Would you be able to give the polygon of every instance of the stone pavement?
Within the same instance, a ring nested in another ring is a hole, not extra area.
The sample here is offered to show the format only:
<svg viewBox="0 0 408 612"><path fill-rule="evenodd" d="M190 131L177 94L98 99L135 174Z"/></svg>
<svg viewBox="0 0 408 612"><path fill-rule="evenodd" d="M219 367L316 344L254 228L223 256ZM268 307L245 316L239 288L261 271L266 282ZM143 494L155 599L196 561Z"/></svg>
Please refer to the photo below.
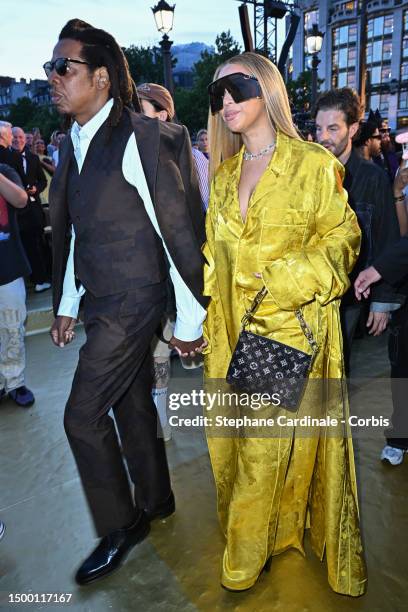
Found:
<svg viewBox="0 0 408 612"><path fill-rule="evenodd" d="M358 600L334 594L327 584L325 563L316 559L306 539L306 559L294 550L273 558L271 573L263 574L253 590L239 594L226 592L218 584L223 543L216 518L214 488L203 431L176 431L167 448L178 512L167 520L154 523L150 537L133 550L125 566L115 574L88 587L77 587L72 578L79 563L92 550L94 533L72 456L63 431L62 417L84 331L79 329L76 341L62 350L52 347L47 333L27 337L27 383L36 395L36 404L28 410L20 409L7 400L0 403L0 517L8 527L0 546L0 608L9 611L21 608L8 602L9 593L72 593L70 604L27 604L20 607L28 610L63 610L86 612L227 611L341 612L358 611L402 612L407 609L408 542L407 531L408 507L406 494L408 462L396 468L382 465L378 459L383 443L381 429L355 441L362 528L369 573L369 592ZM391 406L387 384L388 367L385 338L367 338L355 342L353 370L355 376L370 377L382 387L382 394L374 384L352 381L352 410L361 414L389 414ZM182 370L177 359L173 363L173 390L200 386L201 370Z"/></svg>

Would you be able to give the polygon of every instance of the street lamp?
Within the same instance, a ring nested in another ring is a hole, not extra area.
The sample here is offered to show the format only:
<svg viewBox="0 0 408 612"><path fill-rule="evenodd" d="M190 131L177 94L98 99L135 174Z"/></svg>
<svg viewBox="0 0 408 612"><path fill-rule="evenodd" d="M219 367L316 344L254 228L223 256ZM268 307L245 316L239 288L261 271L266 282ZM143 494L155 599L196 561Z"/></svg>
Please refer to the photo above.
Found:
<svg viewBox="0 0 408 612"><path fill-rule="evenodd" d="M173 43L169 38L168 34L173 28L174 13L175 5L171 6L164 0L160 0L156 6L152 7L157 29L161 33L163 33L163 37L160 44L162 50L164 70L164 78L165 86L170 92L173 97L174 94L174 87L171 62L171 47Z"/></svg>
<svg viewBox="0 0 408 612"><path fill-rule="evenodd" d="M318 82L318 66L321 60L318 58L318 54L322 48L324 33L320 32L316 23L314 23L312 29L308 34L306 38L306 43L308 54L312 56L312 80L311 103L311 107L313 108L315 104L317 96Z"/></svg>

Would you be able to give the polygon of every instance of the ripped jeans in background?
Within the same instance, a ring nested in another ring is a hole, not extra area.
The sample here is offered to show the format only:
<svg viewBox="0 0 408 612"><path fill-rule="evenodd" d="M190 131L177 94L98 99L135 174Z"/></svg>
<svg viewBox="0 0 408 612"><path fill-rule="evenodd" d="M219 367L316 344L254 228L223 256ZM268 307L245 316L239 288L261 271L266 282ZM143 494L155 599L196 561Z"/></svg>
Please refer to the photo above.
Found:
<svg viewBox="0 0 408 612"><path fill-rule="evenodd" d="M24 324L26 317L26 295L25 286L23 278L19 278L10 283L0 286L0 390L4 389L8 392L21 386L24 385L24 377L25 365Z"/></svg>

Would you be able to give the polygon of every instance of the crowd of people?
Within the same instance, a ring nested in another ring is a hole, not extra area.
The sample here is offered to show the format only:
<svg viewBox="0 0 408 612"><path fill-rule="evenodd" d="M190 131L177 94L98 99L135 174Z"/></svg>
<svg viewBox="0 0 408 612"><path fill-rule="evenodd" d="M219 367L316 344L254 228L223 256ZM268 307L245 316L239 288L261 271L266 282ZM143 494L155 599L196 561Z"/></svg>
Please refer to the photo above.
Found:
<svg viewBox="0 0 408 612"><path fill-rule="evenodd" d="M81 299L86 336L65 410L64 424L100 543L78 569L75 580L82 586L110 573L122 563L128 551L148 535L151 521L171 515L176 508L163 441L172 437L166 414L171 352L177 352L186 367L203 363L206 381L225 381L245 315L252 334L307 353L311 336L318 347L310 367L309 378L342 381L349 372L353 338L362 325L376 337L388 328L394 420L380 457L395 466L401 463L408 446L403 430L405 388L397 382L407 377L406 342L408 332L407 283L389 273L384 257L408 231L405 191L408 177L386 121L376 112L365 121L358 94L347 88L327 91L319 97L314 112L316 130L312 138L302 138L293 121L285 85L276 67L264 57L250 52L235 56L217 68L209 89L210 111L208 129L199 130L193 146L186 128L178 124L173 100L166 88L150 82L134 87L122 50L111 35L79 20L70 20L61 32L51 58L44 66L58 112L72 119L69 132L55 132L48 146L38 129L26 134L22 128L0 121L0 250L2 265L0 275L0 391L21 406L33 405L34 396L24 383L25 280L30 276L36 292L52 289L55 320L51 330L52 341L60 348L73 341ZM219 521L226 540L220 583L228 590L241 591L253 587L273 556L291 547L302 551L308 513L314 551L321 559L326 552L329 583L334 591L355 597L365 593L367 578L358 517L357 489L351 437L299 436L295 425L288 437L208 434L208 444L217 492ZM297 415L316 417L323 413L348 418L347 395L343 386L322 403L306 393L297 406ZM271 373L259 347L250 365L260 380ZM52 230L52 259L44 231L47 213ZM125 461L134 487L131 492Z"/></svg>

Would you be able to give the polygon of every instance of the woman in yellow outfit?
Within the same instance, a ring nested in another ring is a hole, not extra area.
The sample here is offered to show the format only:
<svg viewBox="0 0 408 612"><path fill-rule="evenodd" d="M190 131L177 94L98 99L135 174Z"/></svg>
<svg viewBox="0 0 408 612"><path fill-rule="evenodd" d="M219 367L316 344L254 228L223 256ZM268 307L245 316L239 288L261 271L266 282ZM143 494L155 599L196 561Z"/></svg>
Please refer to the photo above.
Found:
<svg viewBox="0 0 408 612"><path fill-rule="evenodd" d="M209 87L212 116L210 120L210 162L215 170L207 219L205 294L211 297L204 330L209 346L204 350L206 383L224 381L239 334L242 316L264 284L268 291L249 327L251 332L274 339L306 352L311 352L294 312L300 308L319 346L309 378L334 383L325 385L325 402L302 400L297 415L329 415L345 421L344 434L332 436L325 426L304 437L295 426L286 434L225 435L212 430L206 432L217 491L219 520L226 539L222 570L222 585L231 590L243 590L253 586L271 556L294 546L303 554L304 528L310 527L311 545L320 559L326 554L329 584L337 593L355 596L365 593L366 575L360 535L353 448L347 423L348 406L343 377L342 341L339 314L339 300L349 286L348 276L359 253L360 233L355 214L347 204L347 193L342 189L343 166L328 152L319 145L301 140L292 122L285 86L277 68L266 58L250 52L231 59L217 70L214 83Z"/></svg>

